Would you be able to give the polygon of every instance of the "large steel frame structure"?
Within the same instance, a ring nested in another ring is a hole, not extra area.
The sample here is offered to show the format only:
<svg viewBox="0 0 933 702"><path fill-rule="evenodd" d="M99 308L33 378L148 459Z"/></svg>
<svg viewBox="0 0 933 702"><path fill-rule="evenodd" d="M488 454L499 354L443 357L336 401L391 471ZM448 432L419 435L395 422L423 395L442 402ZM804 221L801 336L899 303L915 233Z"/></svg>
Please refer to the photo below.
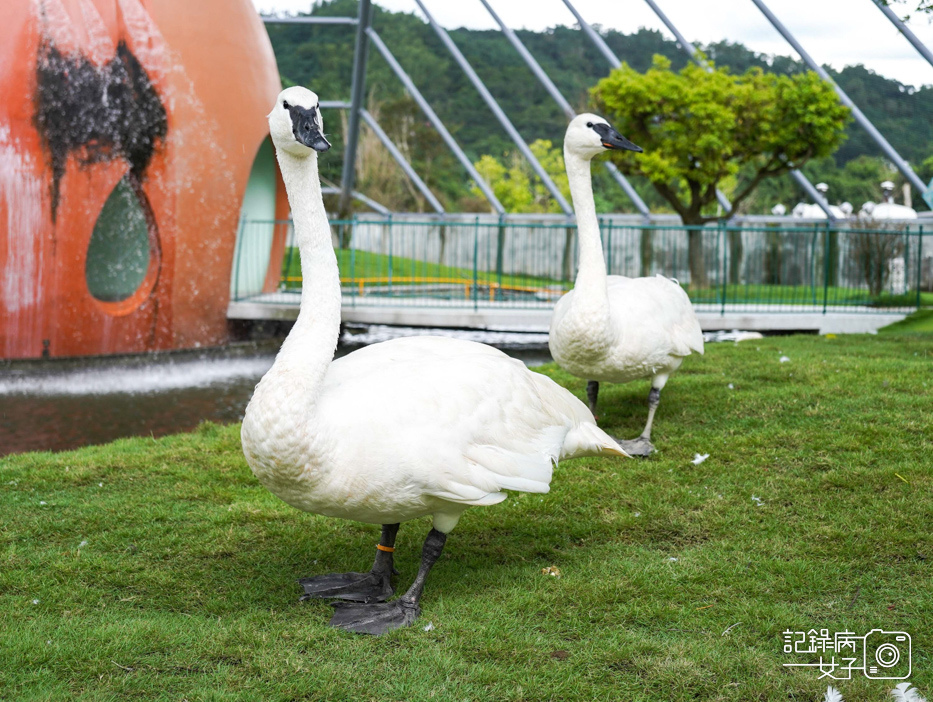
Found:
<svg viewBox="0 0 933 702"><path fill-rule="evenodd" d="M438 215L445 214L444 207L363 104L367 62L370 43L378 51L487 200L492 210L502 217L506 216L505 209L420 91L372 26L372 0L360 0L358 17L331 17L315 16L283 17L263 16L266 24L293 23L356 26L356 33L350 102L322 101L322 107L349 110L348 129L340 188L324 188L325 193L338 195L338 214L345 217L349 212L350 199L355 199L383 214L390 213L387 208L355 190L355 164L361 122L369 127ZM469 79L500 124L567 217L573 217L572 208L483 82L443 28L433 18L423 0L415 0L433 30ZM831 78L769 9L764 0L751 0L809 67L834 87L842 102L850 108L855 118L909 182L922 194L927 188L907 163L849 97ZM569 120L575 116L575 111L544 70L510 27L505 24L493 8L490 0L480 0L510 43ZM605 57L613 69L622 62L576 9L571 0L562 0L587 38ZM683 36L654 0L645 0L692 60L711 70L695 47ZM933 54L888 7L878 0L871 0L905 36L919 53L933 65ZM650 210L623 174L610 162L604 162L610 174L645 218L651 217ZM826 200L800 171L792 168L791 175L830 220L834 219ZM717 190L717 199L728 214L732 207L725 195Z"/></svg>

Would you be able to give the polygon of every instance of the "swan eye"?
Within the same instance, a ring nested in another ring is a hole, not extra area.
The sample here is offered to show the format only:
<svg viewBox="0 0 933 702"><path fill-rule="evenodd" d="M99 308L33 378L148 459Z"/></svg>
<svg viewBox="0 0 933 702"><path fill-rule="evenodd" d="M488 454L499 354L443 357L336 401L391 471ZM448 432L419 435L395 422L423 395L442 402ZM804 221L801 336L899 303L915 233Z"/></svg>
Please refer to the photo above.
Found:
<svg viewBox="0 0 933 702"><path fill-rule="evenodd" d="M593 123L591 122L587 122L586 126L589 128L591 128L593 127Z"/></svg>
<svg viewBox="0 0 933 702"><path fill-rule="evenodd" d="M289 109L290 107L288 102L287 101L283 101L283 106L285 109Z"/></svg>

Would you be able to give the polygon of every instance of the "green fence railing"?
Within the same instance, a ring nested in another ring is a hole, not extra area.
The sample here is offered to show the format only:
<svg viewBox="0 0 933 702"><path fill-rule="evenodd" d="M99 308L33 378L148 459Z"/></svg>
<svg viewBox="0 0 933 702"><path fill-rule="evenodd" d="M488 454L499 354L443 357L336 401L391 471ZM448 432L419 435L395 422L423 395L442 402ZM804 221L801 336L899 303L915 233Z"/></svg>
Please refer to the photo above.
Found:
<svg viewBox="0 0 933 702"><path fill-rule="evenodd" d="M765 225L729 224L695 227L621 222L608 218L600 222L608 273L633 277L658 274L678 279L697 306L811 312L842 308L856 311L911 309L933 303L933 238L919 225L896 224L880 230L847 226L832 228L825 223L802 225L786 221ZM346 304L537 307L552 305L572 284L577 265L576 227L568 223L508 221L482 216L437 221L410 215L331 221ZM274 300L275 296L259 296L269 263L269 246L277 227L284 227L287 240L278 293L298 291L302 284L298 250L293 246L290 222L244 221L239 232L231 288L232 299Z"/></svg>

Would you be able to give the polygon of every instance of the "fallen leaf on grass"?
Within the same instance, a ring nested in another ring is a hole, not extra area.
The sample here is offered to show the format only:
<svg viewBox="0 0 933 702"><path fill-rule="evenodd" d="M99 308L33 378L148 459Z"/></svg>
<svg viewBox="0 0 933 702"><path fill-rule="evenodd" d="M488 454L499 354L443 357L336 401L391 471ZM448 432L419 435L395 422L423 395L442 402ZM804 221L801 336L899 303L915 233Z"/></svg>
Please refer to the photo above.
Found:
<svg viewBox="0 0 933 702"><path fill-rule="evenodd" d="M549 566L541 570L542 574L549 575L557 578L561 578L561 573L559 569L555 566Z"/></svg>

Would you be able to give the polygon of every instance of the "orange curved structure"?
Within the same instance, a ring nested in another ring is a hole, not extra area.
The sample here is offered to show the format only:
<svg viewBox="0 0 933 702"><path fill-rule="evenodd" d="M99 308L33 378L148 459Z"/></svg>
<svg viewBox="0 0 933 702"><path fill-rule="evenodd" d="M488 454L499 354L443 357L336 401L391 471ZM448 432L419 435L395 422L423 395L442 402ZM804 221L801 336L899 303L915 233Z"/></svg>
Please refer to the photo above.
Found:
<svg viewBox="0 0 933 702"><path fill-rule="evenodd" d="M0 358L127 353L222 344L227 338L226 312L239 217L250 174L268 132L265 117L281 86L268 35L248 0L5 0L0 39ZM288 215L283 186L271 184L274 216ZM268 267L276 268L282 243L277 241Z"/></svg>

